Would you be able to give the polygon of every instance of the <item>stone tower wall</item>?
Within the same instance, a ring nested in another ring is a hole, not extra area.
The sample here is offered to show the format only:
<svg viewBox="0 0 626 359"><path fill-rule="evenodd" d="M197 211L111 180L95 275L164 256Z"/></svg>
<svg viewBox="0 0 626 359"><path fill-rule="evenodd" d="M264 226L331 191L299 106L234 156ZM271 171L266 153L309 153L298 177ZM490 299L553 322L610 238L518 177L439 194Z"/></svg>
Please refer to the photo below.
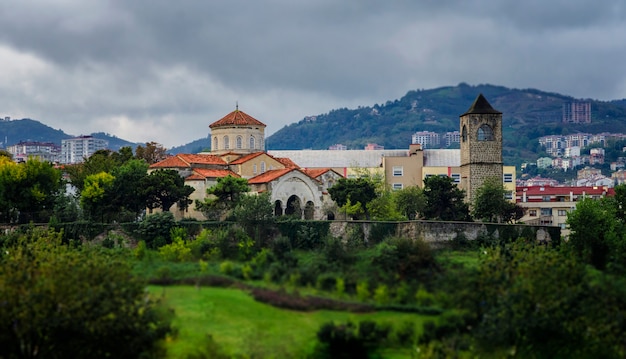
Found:
<svg viewBox="0 0 626 359"><path fill-rule="evenodd" d="M475 197L476 191L484 182L488 177L497 177L501 179L503 175L502 166L502 114L466 114L460 118L460 130L462 135L460 147L461 151L461 187L466 193L466 201L471 204ZM478 135L478 131L481 126L485 124L491 127L493 135L493 140L479 140ZM465 128L466 137L463 136L464 132L464 126Z"/></svg>

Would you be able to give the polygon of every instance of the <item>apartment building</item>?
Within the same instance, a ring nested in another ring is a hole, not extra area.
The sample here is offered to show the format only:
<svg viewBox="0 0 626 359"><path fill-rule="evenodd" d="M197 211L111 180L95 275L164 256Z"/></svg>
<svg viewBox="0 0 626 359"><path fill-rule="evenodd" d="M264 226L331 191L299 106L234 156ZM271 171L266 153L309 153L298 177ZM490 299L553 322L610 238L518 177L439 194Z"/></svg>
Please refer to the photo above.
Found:
<svg viewBox="0 0 626 359"><path fill-rule="evenodd" d="M90 136L80 136L78 137L62 140L61 149L60 163L67 164L80 163L97 151L107 149L108 145L108 141Z"/></svg>
<svg viewBox="0 0 626 359"><path fill-rule="evenodd" d="M599 199L606 196L612 196L616 193L613 188L603 187L570 187L533 186L531 187L516 187L516 203L520 206L525 209L525 215L522 217L521 222L532 225L543 225L560 226L562 235L566 236L570 233L567 227L567 213L575 209L577 202L584 198Z"/></svg>
<svg viewBox="0 0 626 359"><path fill-rule="evenodd" d="M437 133L429 131L417 131L412 136L412 144L420 144L423 148L440 147L440 135Z"/></svg>
<svg viewBox="0 0 626 359"><path fill-rule="evenodd" d="M562 123L591 123L591 102L576 101L563 104L562 119Z"/></svg>
<svg viewBox="0 0 626 359"><path fill-rule="evenodd" d="M13 160L19 162L25 161L30 157L35 157L43 161L54 162L58 162L61 151L61 146L50 142L25 141L21 141L18 143L7 147L7 151L13 155Z"/></svg>

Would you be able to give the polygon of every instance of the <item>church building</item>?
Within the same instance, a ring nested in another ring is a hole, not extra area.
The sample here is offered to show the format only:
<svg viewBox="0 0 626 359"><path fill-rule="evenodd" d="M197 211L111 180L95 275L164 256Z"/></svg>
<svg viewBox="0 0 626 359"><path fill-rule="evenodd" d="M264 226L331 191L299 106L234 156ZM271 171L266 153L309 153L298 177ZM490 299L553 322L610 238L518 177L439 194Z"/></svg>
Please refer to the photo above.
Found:
<svg viewBox="0 0 626 359"><path fill-rule="evenodd" d="M251 193L270 192L275 215L293 215L306 219L327 219L327 209L333 207L327 190L341 175L329 169L313 172L304 170L288 158L273 156L265 152L264 132L266 125L237 108L234 111L209 125L211 132L211 152L195 154L178 154L150 166L150 171L161 169L174 169L185 178L185 183L196 189L189 198L194 201L206 198L206 190L216 184L218 178L229 176L247 178ZM188 218L205 219L203 214L195 209L194 203L184 210L177 208L176 203L170 210L177 219Z"/></svg>

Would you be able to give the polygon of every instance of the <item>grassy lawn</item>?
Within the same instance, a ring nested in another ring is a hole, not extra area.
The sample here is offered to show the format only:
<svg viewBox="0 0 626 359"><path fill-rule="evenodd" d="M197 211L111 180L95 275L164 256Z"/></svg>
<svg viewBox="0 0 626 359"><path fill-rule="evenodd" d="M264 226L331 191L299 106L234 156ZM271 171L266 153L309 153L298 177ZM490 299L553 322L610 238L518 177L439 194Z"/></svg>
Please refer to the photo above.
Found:
<svg viewBox="0 0 626 359"><path fill-rule="evenodd" d="M174 326L178 329L178 335L168 341L168 356L172 358L183 358L205 348L207 335L212 335L220 347L230 354L246 354L256 357L273 357L277 358L302 357L311 352L315 343L317 331L322 324L329 321L344 322L350 320L356 322L367 319L397 325L410 321L415 323L417 331L421 330L422 323L431 317L421 315L390 312L381 312L361 314L331 311L299 312L280 309L255 301L245 292L235 289L206 287L198 288L191 286L149 286L149 291L155 295L164 297L167 305L175 310ZM385 351L385 357L405 358L410 356L411 348Z"/></svg>

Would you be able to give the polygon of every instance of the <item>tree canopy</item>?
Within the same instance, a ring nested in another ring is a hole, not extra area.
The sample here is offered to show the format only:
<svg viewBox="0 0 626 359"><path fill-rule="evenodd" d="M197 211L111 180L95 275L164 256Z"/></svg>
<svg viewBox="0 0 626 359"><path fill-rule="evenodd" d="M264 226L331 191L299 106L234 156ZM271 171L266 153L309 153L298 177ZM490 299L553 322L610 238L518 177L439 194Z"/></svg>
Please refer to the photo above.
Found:
<svg viewBox="0 0 626 359"><path fill-rule="evenodd" d="M181 204L180 208L185 208L189 203L189 196L193 193L194 188L185 184L183 179L176 170L167 169L163 170L159 169L152 172L141 180L141 186L146 196L146 206L151 209L159 208L163 211L169 211L170 207L176 203Z"/></svg>
<svg viewBox="0 0 626 359"><path fill-rule="evenodd" d="M507 192L502 183L501 178L493 177L487 179L477 190L472 209L472 216L477 220L488 222L506 223L520 219L523 215L523 209L505 198Z"/></svg>
<svg viewBox="0 0 626 359"><path fill-rule="evenodd" d="M367 218L369 217L369 213L367 209L368 204L377 197L376 189L376 185L370 178L340 178L328 191L332 199L336 202L338 206L343 207L358 206L359 210L353 214L358 217L361 212Z"/></svg>
<svg viewBox="0 0 626 359"><path fill-rule="evenodd" d="M452 178L445 176L432 176L424 179L424 188L423 192L426 199L426 203L423 214L425 219L448 221L470 221L468 205L464 201L464 192L455 185Z"/></svg>
<svg viewBox="0 0 626 359"><path fill-rule="evenodd" d="M123 358L160 357L164 352L160 344L170 330L171 314L145 292L145 282L128 274L132 271L129 262L123 258L104 253L100 248L86 246L75 248L61 244L61 234L34 229L25 234L14 234L11 239L0 243L0 343L0 358Z"/></svg>
<svg viewBox="0 0 626 359"><path fill-rule="evenodd" d="M3 221L24 223L32 220L41 221L47 221L52 212L56 198L59 194L62 184L60 171L56 169L49 163L40 161L36 158L31 158L26 162L18 164L13 162L8 157L0 156L0 215Z"/></svg>
<svg viewBox="0 0 626 359"><path fill-rule="evenodd" d="M244 194L250 190L246 179L228 175L228 176L217 179L217 183L206 191L209 196L201 201L196 199L196 209L203 212L206 217L210 219L221 219L227 216L237 205Z"/></svg>

